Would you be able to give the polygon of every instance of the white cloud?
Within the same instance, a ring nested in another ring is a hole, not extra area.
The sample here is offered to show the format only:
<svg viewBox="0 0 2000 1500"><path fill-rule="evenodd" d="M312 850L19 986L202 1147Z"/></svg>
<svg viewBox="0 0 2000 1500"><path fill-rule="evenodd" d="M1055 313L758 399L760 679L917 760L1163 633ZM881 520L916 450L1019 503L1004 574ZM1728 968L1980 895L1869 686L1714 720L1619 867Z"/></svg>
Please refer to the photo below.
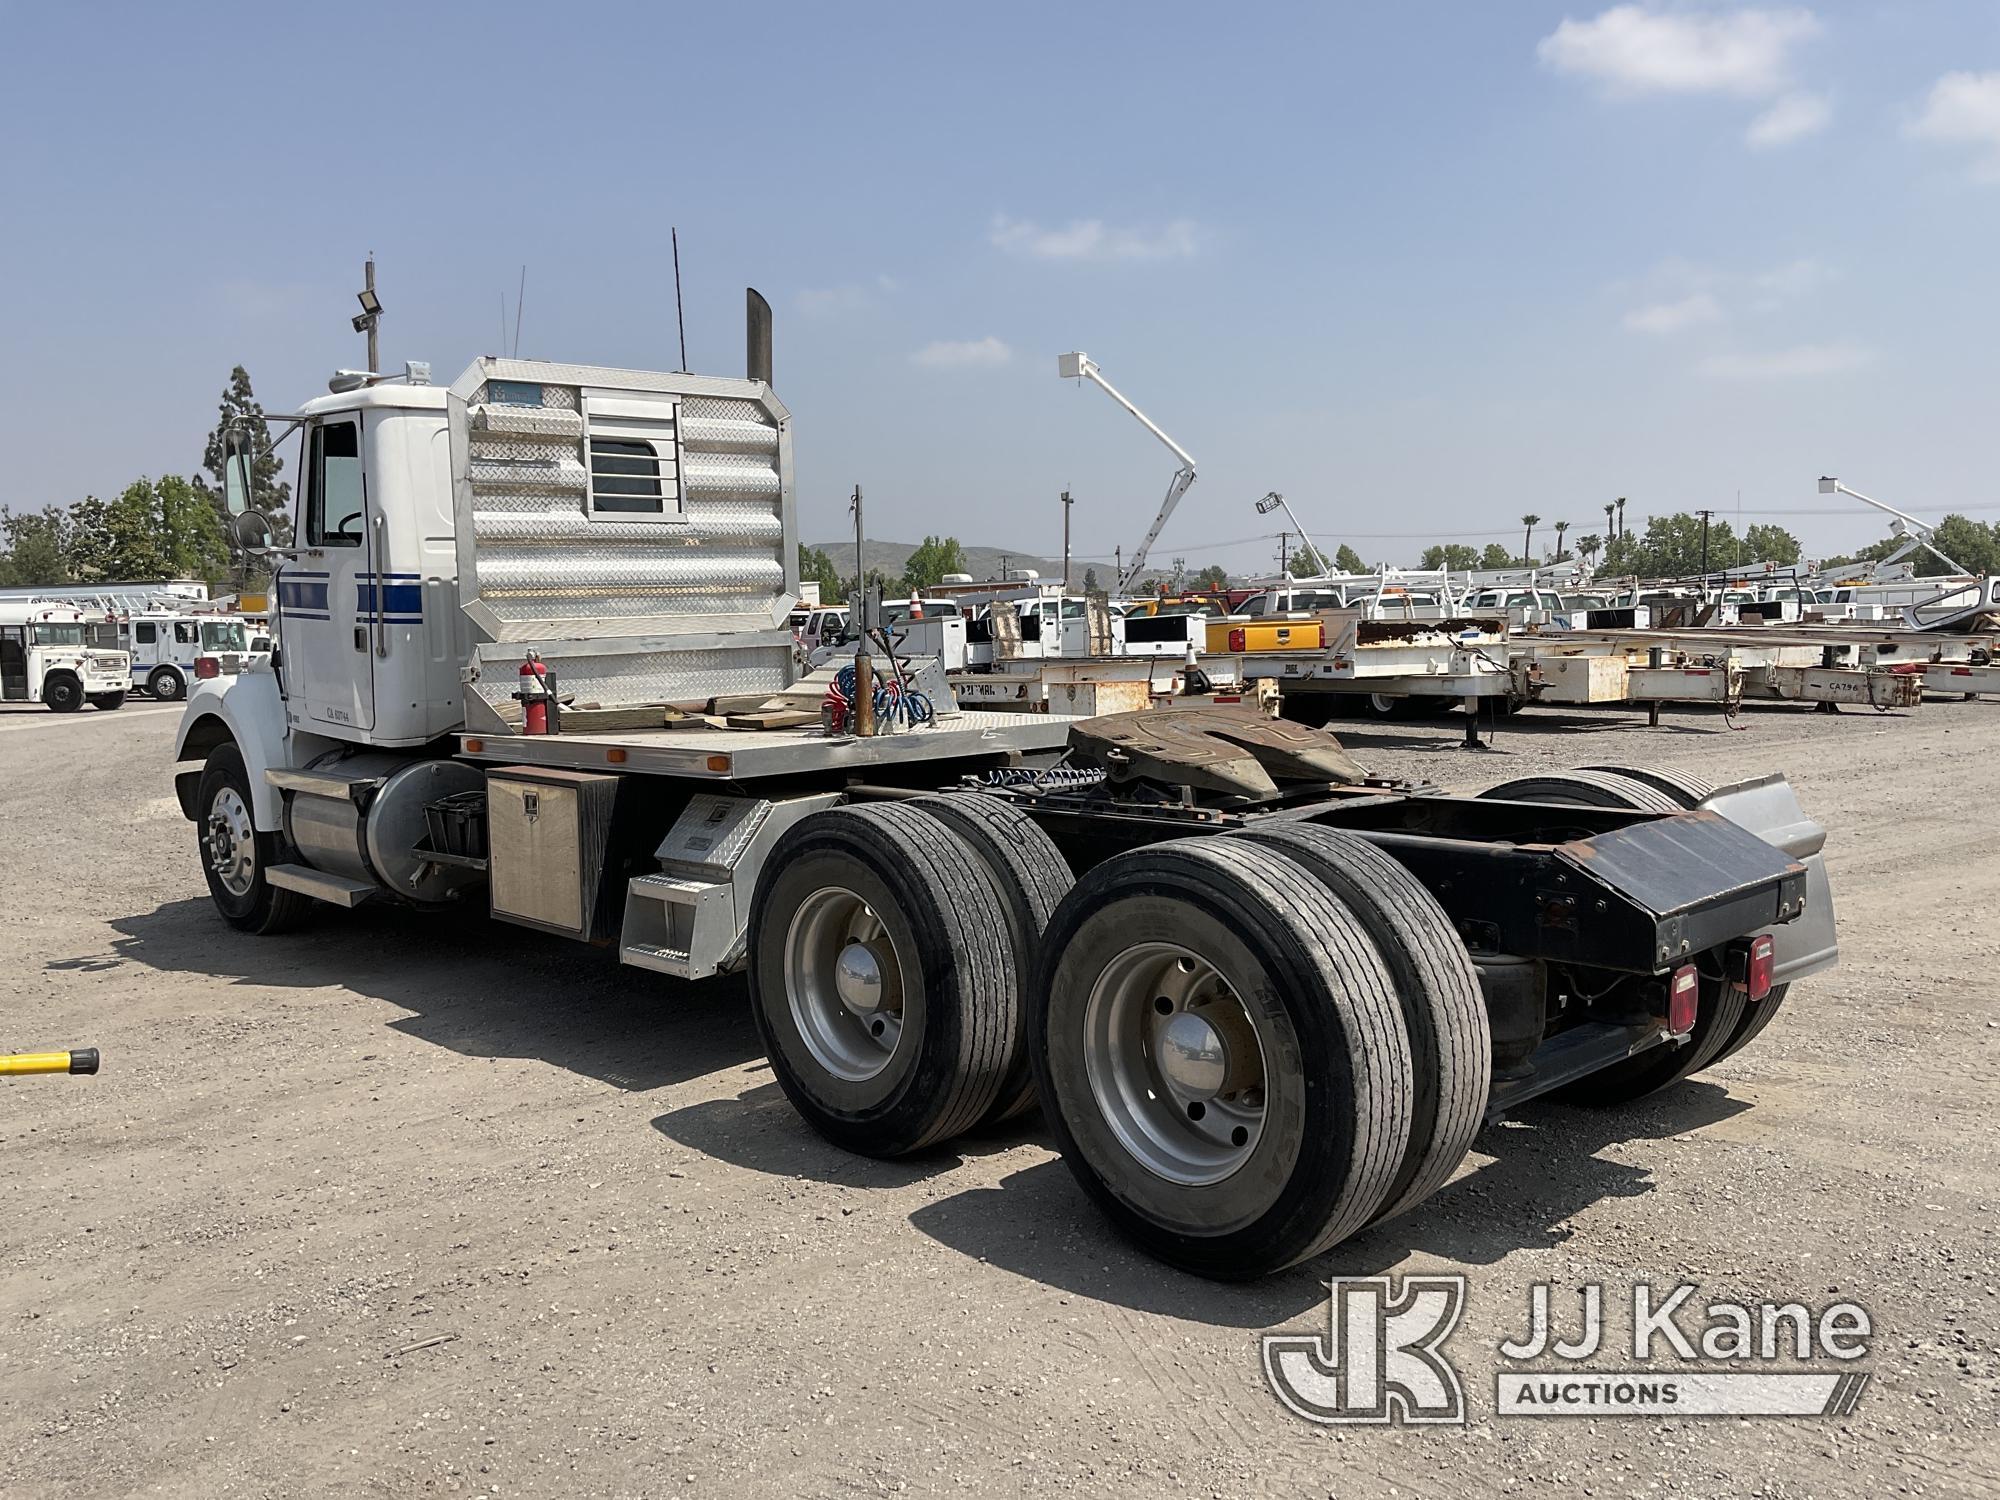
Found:
<svg viewBox="0 0 2000 1500"><path fill-rule="evenodd" d="M912 354L911 362L921 367L937 369L953 369L1000 366L1012 359L1012 349L997 337L989 336L978 340L958 341L935 341Z"/></svg>
<svg viewBox="0 0 2000 1500"><path fill-rule="evenodd" d="M1734 381L1769 381L1826 376L1848 372L1859 368L1873 360L1872 352L1850 344L1810 344L1783 350L1755 353L1736 352L1709 357L1697 366L1699 373L1714 379Z"/></svg>
<svg viewBox="0 0 2000 1500"><path fill-rule="evenodd" d="M1769 311L1786 302L1806 296L1828 285L1836 279L1838 273L1824 262L1810 257L1804 257L1759 274L1753 278L1753 284L1761 294L1754 304L1758 310Z"/></svg>
<svg viewBox="0 0 2000 1500"><path fill-rule="evenodd" d="M993 220L989 238L993 246L1010 253L1041 260L1100 261L1154 260L1189 257L1199 252L1202 231L1192 220L1176 219L1156 228L1110 226L1098 219L1076 220L1061 228L1045 228L1033 222L1000 215Z"/></svg>
<svg viewBox="0 0 2000 1500"><path fill-rule="evenodd" d="M1931 87L1922 114L1906 128L1911 137L1944 144L1973 146L1978 152L1975 173L1986 180L2000 180L2000 70L1986 73L1955 72L1944 75Z"/></svg>
<svg viewBox="0 0 2000 1500"><path fill-rule="evenodd" d="M1680 300L1653 303L1628 312L1623 321L1628 330L1653 335L1669 335L1694 326L1720 321L1724 315L1720 303L1708 292L1697 292Z"/></svg>
<svg viewBox="0 0 2000 1500"><path fill-rule="evenodd" d="M1832 112L1830 101L1825 96L1802 92L1784 94L1752 121L1746 132L1746 142L1756 149L1769 149L1790 144L1817 133L1829 124Z"/></svg>
<svg viewBox="0 0 2000 1500"><path fill-rule="evenodd" d="M1714 13L1661 11L1635 4L1623 4L1584 22L1567 18L1537 46L1540 60L1555 71L1594 79L1613 94L1680 93L1721 93L1754 99L1774 96L1787 88L1793 47L1820 34L1819 22L1808 10L1745 9Z"/></svg>

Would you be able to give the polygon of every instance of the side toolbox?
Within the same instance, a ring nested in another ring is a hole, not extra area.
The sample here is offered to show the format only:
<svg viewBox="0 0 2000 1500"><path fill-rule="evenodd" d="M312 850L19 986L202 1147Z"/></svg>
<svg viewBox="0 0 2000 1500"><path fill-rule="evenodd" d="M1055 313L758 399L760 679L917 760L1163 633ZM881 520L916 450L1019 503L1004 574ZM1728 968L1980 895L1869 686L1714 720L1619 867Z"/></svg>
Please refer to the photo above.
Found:
<svg viewBox="0 0 2000 1500"><path fill-rule="evenodd" d="M487 774L487 828L490 906L495 918L589 942L615 937L623 904L623 888L608 860L622 778L613 775L524 766L494 768Z"/></svg>

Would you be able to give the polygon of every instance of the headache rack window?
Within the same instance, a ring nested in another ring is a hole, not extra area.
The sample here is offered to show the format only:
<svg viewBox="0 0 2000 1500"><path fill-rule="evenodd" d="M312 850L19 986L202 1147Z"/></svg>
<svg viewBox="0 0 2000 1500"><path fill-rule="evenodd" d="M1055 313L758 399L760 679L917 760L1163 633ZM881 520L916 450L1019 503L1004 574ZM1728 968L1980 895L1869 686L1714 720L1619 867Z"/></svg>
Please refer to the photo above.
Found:
<svg viewBox="0 0 2000 1500"><path fill-rule="evenodd" d="M586 390L583 403L586 420L590 515L623 521L683 522L678 402L597 395Z"/></svg>

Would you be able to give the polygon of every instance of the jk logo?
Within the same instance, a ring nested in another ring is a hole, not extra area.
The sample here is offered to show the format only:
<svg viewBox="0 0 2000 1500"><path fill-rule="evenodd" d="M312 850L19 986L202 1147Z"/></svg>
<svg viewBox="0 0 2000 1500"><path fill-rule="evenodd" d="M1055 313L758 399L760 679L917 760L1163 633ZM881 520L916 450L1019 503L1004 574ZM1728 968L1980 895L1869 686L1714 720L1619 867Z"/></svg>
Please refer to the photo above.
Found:
<svg viewBox="0 0 2000 1500"><path fill-rule="evenodd" d="M1465 1402L1458 1374L1438 1351L1463 1313L1466 1283L1463 1276L1407 1276L1396 1290L1389 1277L1337 1278L1330 1283L1330 1328L1325 1338L1310 1334L1274 1334L1261 1339L1266 1379L1282 1403L1299 1417L1322 1424L1399 1423L1464 1424Z"/></svg>

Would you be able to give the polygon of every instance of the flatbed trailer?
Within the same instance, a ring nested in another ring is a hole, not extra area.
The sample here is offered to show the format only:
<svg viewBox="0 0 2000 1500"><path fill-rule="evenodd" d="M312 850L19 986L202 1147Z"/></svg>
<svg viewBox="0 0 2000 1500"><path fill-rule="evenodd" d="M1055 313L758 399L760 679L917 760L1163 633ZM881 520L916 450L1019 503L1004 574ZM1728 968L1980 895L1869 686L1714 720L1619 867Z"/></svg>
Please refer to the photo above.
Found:
<svg viewBox="0 0 2000 1500"><path fill-rule="evenodd" d="M463 906L687 980L742 972L774 1075L803 1118L831 1142L876 1157L922 1151L1038 1104L1082 1190L1146 1250L1202 1275L1243 1279L1295 1263L1420 1202L1450 1177L1484 1119L1543 1091L1614 1106L1679 1081L1754 1038L1796 982L1837 957L1818 830L1779 775L1721 790L1639 767L1516 780L1471 798L1369 778L1330 735L1235 708L1183 707L1095 718L951 712L869 657L802 684L784 623L798 596L788 414L771 393L754 317L746 380L485 358L445 391L378 380L345 383L303 410L297 547L278 553L282 651L237 676L198 682L176 737L174 783L217 911L240 932L273 937L325 908L384 903L425 915ZM240 512L252 454L231 435L225 491Z"/></svg>
<svg viewBox="0 0 2000 1500"><path fill-rule="evenodd" d="M1702 627L1666 630L1635 629L1560 631L1516 636L1511 644L1515 657L1540 684L1537 702L1570 704L1704 702L1730 706L1750 698L1870 706L1885 710L1914 707L1921 701L1922 683L1914 673L1861 656L1849 641L1850 654L1839 654L1837 638L1794 628Z"/></svg>

